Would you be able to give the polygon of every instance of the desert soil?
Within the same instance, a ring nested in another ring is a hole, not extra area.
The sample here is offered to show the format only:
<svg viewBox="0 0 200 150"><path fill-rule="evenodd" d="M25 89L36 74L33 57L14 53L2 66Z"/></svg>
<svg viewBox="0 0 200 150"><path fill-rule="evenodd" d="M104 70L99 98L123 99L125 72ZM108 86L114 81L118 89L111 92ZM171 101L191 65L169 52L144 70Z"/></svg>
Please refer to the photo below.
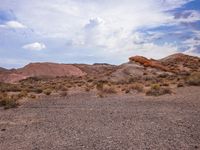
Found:
<svg viewBox="0 0 200 150"><path fill-rule="evenodd" d="M173 150L177 149L186 150L200 149L200 87L186 87L177 89L175 94L158 97L148 97L141 94L111 95L105 98L98 98L92 93L82 93L71 95L66 98L52 98L28 101L18 108L6 110L0 107L0 150L45 150L49 149L62 150L92 149L119 150L138 150L142 149L165 150L169 149Z"/></svg>

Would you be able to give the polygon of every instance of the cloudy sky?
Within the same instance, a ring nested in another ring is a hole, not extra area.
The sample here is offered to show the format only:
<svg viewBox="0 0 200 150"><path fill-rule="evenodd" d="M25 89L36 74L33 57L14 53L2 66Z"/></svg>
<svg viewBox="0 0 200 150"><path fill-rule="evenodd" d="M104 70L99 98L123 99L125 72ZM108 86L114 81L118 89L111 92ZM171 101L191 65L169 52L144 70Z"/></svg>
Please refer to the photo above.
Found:
<svg viewBox="0 0 200 150"><path fill-rule="evenodd" d="M127 61L128 57L135 55L142 55L151 58L161 58L177 52L183 52L188 54L200 56L200 0L122 0L33 0L0 0L0 66L8 68L16 67L20 67L30 62L47 62L70 63L88 63L103 62L115 64L119 64Z"/></svg>

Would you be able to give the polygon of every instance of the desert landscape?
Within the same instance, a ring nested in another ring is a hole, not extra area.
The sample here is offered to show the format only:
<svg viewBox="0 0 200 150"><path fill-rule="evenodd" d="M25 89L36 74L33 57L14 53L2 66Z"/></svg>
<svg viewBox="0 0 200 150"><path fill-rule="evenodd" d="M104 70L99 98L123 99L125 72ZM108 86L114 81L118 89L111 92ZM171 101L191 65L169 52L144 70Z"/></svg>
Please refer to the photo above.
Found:
<svg viewBox="0 0 200 150"><path fill-rule="evenodd" d="M0 0L0 150L200 150L200 0L64 0Z"/></svg>
<svg viewBox="0 0 200 150"><path fill-rule="evenodd" d="M31 63L22 68L8 70L1 67L0 74L0 133L0 146L2 150L25 149L199 149L200 147L200 90L200 58L179 53L158 60L150 59L140 56L134 56L129 58L128 62L120 65L100 64L86 65L88 64L67 64L45 63Z"/></svg>

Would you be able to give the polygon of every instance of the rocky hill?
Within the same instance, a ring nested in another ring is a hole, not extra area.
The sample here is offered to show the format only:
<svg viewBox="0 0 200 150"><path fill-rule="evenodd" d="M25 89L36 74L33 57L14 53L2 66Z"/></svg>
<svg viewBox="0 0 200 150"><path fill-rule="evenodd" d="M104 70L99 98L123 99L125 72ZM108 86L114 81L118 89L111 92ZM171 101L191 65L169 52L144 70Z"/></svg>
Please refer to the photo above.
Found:
<svg viewBox="0 0 200 150"><path fill-rule="evenodd" d="M188 72L199 71L200 71L200 58L198 57L191 56L180 53L176 54L174 54L160 60L159 61L162 65L166 66L172 70L174 72L178 72L176 73L184 71Z"/></svg>
<svg viewBox="0 0 200 150"><path fill-rule="evenodd" d="M7 69L0 67L0 72L5 71L7 71Z"/></svg>
<svg viewBox="0 0 200 150"><path fill-rule="evenodd" d="M54 77L71 76L77 76L77 77L86 75L86 73L81 70L77 67L73 65L64 64L48 63L31 63L22 68L7 72L4 72L0 74L0 81L3 82L8 82L12 83L24 79L31 77Z"/></svg>
<svg viewBox="0 0 200 150"><path fill-rule="evenodd" d="M165 74L172 75L180 75L189 74L193 72L200 72L200 58L192 56L182 54L178 53L159 60L150 59L140 56L134 56L129 58L129 62L118 66L106 64L96 64L92 65L82 64L73 64L71 65L67 64L45 63L31 63L22 68L18 69L8 70L10 71L0 68L0 82L7 82L11 83L19 81L23 79L26 79L30 77L49 77L53 78L58 77L69 77L73 76L76 77L80 77L85 76L100 80L109 80L115 82L128 81L129 79L134 80L138 78L155 78L159 75Z"/></svg>

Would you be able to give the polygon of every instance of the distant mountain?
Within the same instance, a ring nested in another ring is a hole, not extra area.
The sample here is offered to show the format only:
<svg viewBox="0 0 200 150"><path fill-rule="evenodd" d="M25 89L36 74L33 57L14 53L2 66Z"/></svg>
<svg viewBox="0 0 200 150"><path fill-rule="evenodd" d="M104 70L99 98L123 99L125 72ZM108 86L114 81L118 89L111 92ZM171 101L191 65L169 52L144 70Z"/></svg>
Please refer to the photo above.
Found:
<svg viewBox="0 0 200 150"><path fill-rule="evenodd" d="M7 71L7 69L0 67L0 72L3 71Z"/></svg>

